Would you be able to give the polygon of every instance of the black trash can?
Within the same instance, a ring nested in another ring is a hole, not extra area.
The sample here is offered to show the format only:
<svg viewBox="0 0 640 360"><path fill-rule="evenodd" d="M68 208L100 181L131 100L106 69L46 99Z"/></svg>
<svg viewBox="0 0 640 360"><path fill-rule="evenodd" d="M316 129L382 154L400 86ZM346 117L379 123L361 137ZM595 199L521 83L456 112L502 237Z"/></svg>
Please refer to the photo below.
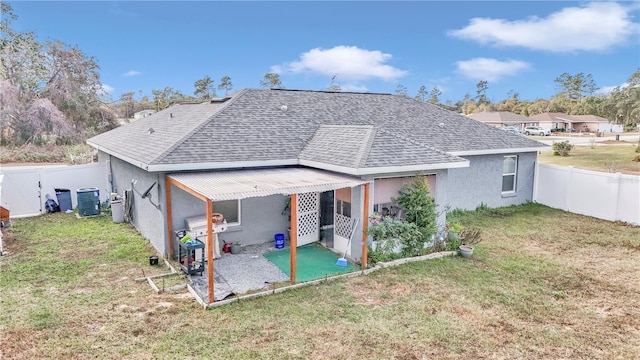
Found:
<svg viewBox="0 0 640 360"><path fill-rule="evenodd" d="M71 191L70 189L56 188L55 189L56 197L58 200L59 207L61 212L65 212L68 210L72 210L73 208L72 206Z"/></svg>

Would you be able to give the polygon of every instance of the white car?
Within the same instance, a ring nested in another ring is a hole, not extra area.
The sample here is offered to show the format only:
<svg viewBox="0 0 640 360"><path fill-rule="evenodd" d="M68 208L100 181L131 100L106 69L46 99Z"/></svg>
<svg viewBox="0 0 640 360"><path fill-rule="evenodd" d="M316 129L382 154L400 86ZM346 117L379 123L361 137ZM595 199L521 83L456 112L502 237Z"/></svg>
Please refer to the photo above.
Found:
<svg viewBox="0 0 640 360"><path fill-rule="evenodd" d="M518 135L523 135L523 133L519 131L516 127L512 126L505 126L507 127L502 127L501 129L507 132L509 132Z"/></svg>
<svg viewBox="0 0 640 360"><path fill-rule="evenodd" d="M529 126L524 128L524 134L527 135L551 136L551 132L550 129L548 129L538 126Z"/></svg>

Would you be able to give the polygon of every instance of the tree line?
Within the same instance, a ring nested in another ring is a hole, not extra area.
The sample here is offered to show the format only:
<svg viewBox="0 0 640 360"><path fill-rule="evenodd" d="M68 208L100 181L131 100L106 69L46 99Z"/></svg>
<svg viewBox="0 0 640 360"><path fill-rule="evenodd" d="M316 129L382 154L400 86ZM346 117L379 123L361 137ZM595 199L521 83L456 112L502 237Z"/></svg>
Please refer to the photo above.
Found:
<svg viewBox="0 0 640 360"><path fill-rule="evenodd" d="M135 92L122 93L115 101L104 91L96 59L85 54L76 46L71 46L60 41L38 42L33 32L16 32L10 26L17 18L10 4L1 1L0 41L0 145L49 144L75 144L84 142L87 138L118 126L121 118L132 118L134 113L146 109L162 110L176 103L205 101L218 96L218 91L226 96L234 89L231 77L227 75L222 76L217 85L209 75L195 81L193 95L186 95L171 87L151 90L151 96L140 93L140 99L136 101ZM485 111L508 111L527 116L545 112L561 112L569 114L589 114L605 117L630 129L640 122L640 68L628 80L628 86L615 88L610 94L595 94L597 87L591 75L582 73L574 74L564 73L554 80L558 87L558 93L549 99L521 100L517 92L511 90L505 99L498 102L491 101L488 96L489 83L481 80L476 86L475 97L469 94L455 103L450 100L441 101L442 91L435 85L430 91L422 84L413 98L464 114ZM278 73L268 72L259 82L261 88L285 89ZM331 84L325 91L340 92L341 88L334 75L331 80ZM395 91L396 95L409 97L406 86L398 85Z"/></svg>

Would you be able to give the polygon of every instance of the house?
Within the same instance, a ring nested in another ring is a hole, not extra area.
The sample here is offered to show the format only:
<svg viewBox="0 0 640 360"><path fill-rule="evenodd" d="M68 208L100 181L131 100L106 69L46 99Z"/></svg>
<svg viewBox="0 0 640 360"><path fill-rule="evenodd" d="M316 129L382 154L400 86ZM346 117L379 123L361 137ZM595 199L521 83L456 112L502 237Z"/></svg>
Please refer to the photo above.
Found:
<svg viewBox="0 0 640 360"><path fill-rule="evenodd" d="M516 128L522 132L526 126L530 125L532 121L528 118L508 111L485 111L467 115L467 117L491 126L500 127L512 126Z"/></svg>
<svg viewBox="0 0 640 360"><path fill-rule="evenodd" d="M145 118L157 112L156 111L156 110L149 109L145 109L134 113L134 119L136 119L136 120Z"/></svg>
<svg viewBox="0 0 640 360"><path fill-rule="evenodd" d="M567 132L581 132L593 133L612 132L619 133L623 132L623 126L620 124L613 124L608 119L593 115L570 115L562 113L542 113L540 114L529 116L530 121L537 123L540 126L553 129L563 129Z"/></svg>
<svg viewBox="0 0 640 360"><path fill-rule="evenodd" d="M87 143L99 150L99 161L110 163L112 192L127 194L129 204L127 211L133 225L162 253L171 257L177 252L175 232L196 216L207 223L207 239L213 239L215 230L211 214L222 213L227 222L224 240L246 245L272 241L275 234L284 233L290 226L291 256L295 265L295 247L316 241L324 231L334 235L334 249L366 264L367 239L362 230L372 212L387 210L403 184L412 181L414 176L426 176L440 212L439 224L444 226L446 209L474 209L480 205L498 207L524 203L532 200L534 167L538 151L547 145L521 137L418 100L387 94L285 90L245 89L228 96L204 102L175 105L138 121L91 138ZM291 222L282 212L291 200ZM211 243L207 242L207 254L214 254ZM295 273L292 269L291 281L295 283ZM351 232L358 235L349 242Z"/></svg>

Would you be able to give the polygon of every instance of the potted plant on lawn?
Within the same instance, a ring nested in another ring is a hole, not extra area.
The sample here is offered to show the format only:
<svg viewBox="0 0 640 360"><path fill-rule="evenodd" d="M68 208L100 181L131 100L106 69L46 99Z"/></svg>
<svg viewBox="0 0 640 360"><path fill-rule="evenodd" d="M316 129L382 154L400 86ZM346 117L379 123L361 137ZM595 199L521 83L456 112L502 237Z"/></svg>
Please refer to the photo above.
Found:
<svg viewBox="0 0 640 360"><path fill-rule="evenodd" d="M459 240L461 243L458 248L459 254L463 257L468 258L472 256L474 249L474 245L479 243L482 241L481 234L481 230L476 228L471 229L461 229L459 233Z"/></svg>

